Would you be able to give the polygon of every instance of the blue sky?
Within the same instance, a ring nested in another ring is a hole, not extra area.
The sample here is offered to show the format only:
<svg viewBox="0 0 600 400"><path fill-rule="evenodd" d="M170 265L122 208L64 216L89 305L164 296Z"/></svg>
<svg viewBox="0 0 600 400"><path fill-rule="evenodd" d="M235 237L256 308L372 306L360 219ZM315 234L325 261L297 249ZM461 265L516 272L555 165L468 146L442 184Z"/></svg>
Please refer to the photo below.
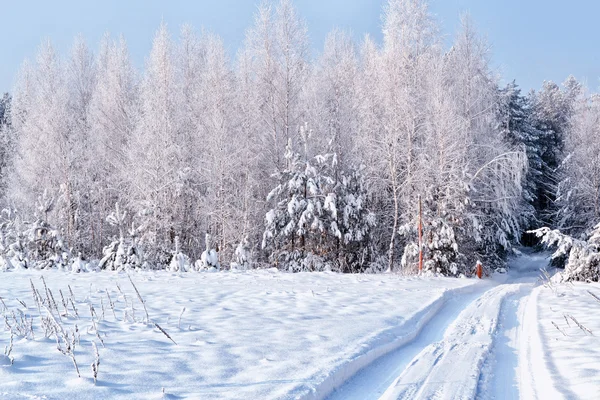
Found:
<svg viewBox="0 0 600 400"><path fill-rule="evenodd" d="M115 35L123 34L126 38L136 66L141 67L145 56L149 51L153 34L163 18L173 33L177 33L180 25L187 22L198 28L203 27L220 35L233 55L242 42L245 31L251 24L257 0L99 0L93 1L73 0L2 1L0 21L0 92L11 90L19 66L26 57L33 57L41 40L49 37L62 54L66 54L75 36L81 32L95 50L101 37L106 30ZM563 81L570 73L596 90L600 83L600 45L595 27L600 10L600 2L589 0L571 0L567 2L556 0L430 0L430 8L441 23L442 30L449 40L457 27L459 14L468 10L480 32L485 35L492 46L492 64L506 81L514 79L526 90L539 87L543 80ZM314 51L318 52L327 33L334 27L341 27L352 31L357 39L368 32L380 42L380 15L384 0L295 0L299 12L307 21Z"/></svg>

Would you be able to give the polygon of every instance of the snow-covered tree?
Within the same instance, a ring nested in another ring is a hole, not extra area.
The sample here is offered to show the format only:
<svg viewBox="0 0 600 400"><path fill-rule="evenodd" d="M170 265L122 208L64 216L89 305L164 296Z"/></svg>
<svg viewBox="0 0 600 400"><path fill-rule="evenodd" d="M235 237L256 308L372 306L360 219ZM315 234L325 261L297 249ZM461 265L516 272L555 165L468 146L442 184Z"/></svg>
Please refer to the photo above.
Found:
<svg viewBox="0 0 600 400"><path fill-rule="evenodd" d="M89 106L88 122L90 126L88 155L90 164L88 185L90 200L90 208L88 212L88 222L91 232L90 242L95 254L99 253L114 234L106 220L106 216L111 213L115 203L120 201L123 206L129 205L129 191L126 185L126 178L129 171L127 167L127 147L134 128L134 122L136 118L136 82L135 75L124 39L115 42L107 34L102 39L96 65L96 80Z"/></svg>
<svg viewBox="0 0 600 400"><path fill-rule="evenodd" d="M600 220L600 142L598 138L600 126L600 98L597 94L580 98L575 105L575 111L570 123L570 128L565 138L564 150L565 156L558 171L558 176L561 178L557 186L556 199L557 216L556 225L565 232L581 238L589 237L591 231Z"/></svg>
<svg viewBox="0 0 600 400"><path fill-rule="evenodd" d="M253 263L253 258L252 249L249 241L246 236L237 246L235 250L235 257L234 262L231 263L231 268L234 269L246 270L251 268Z"/></svg>
<svg viewBox="0 0 600 400"><path fill-rule="evenodd" d="M145 253L149 262L160 265L166 264L171 259L170 250L173 246L179 224L180 217L172 206L178 202L178 184L185 176L185 166L181 162L181 150L183 145L178 112L173 47L166 25L162 23L156 34L150 55L147 60L145 74L140 87L139 102L139 115L136 125L128 142L128 151L126 183L131 196L130 207L138 212L141 223L146 226L140 244L149 248Z"/></svg>
<svg viewBox="0 0 600 400"><path fill-rule="evenodd" d="M77 155L78 138L72 129L69 111L69 92L63 66L50 42L46 42L40 47L34 68L24 64L16 89L12 118L17 140L16 146L17 152L9 184L9 199L23 214L34 215L36 200L43 192L53 193L56 200L52 215L45 220L68 239L74 239L75 210L71 200L72 188L77 185Z"/></svg>
<svg viewBox="0 0 600 400"><path fill-rule="evenodd" d="M585 240L578 239L562 233L558 230L552 230L548 228L542 228L533 232L541 239L542 243L548 247L556 249L552 256L553 260L558 260L564 268L564 271L556 278L564 281L573 281L596 282L600 281L600 224L598 223L590 233L589 238Z"/></svg>
<svg viewBox="0 0 600 400"><path fill-rule="evenodd" d="M297 14L291 0L281 0L273 7L265 1L260 5L252 28L248 31L245 46L250 58L250 74L259 103L256 132L264 171L267 175L273 171L284 167L285 161L281 156L289 138L293 138L302 124L301 92L308 78L309 64L309 44L306 24Z"/></svg>
<svg viewBox="0 0 600 400"><path fill-rule="evenodd" d="M348 271L358 271L364 268L369 256L365 241L371 228L375 222L375 218L367 209L367 200L358 171L346 178L343 174L337 183L332 174L337 162L336 154L317 155L310 160L307 155L308 142L310 138L310 132L303 128L303 138L305 145L304 156L294 151L290 140L287 147L285 157L288 167L278 175L279 185L271 191L267 199L275 205L265 216L265 229L262 246L269 254L269 259L279 267L287 270L298 271L332 269Z"/></svg>
<svg viewBox="0 0 600 400"><path fill-rule="evenodd" d="M542 185L537 189L538 208L544 211L540 217L542 223L547 225L556 224L561 225L561 216L557 216L556 199L558 192L558 184L563 179L560 174L560 166L565 156L565 139L570 127L571 119L574 111L575 103L581 92L581 86L573 77L569 77L561 89L558 85L552 82L545 82L541 90L530 94L530 101L532 105L535 126L541 133L539 143L542 162ZM563 229L569 227L564 224Z"/></svg>
<svg viewBox="0 0 600 400"><path fill-rule="evenodd" d="M6 181L8 174L8 169L12 161L15 152L14 149L14 144L15 140L11 122L11 106L12 98L7 92L0 99L0 201L5 196L6 186Z"/></svg>
<svg viewBox="0 0 600 400"><path fill-rule="evenodd" d="M527 173L524 177L523 187L523 195L524 205L522 213L522 224L527 228L537 227L539 223L538 215L543 212L539 207L537 196L543 183L543 172L544 162L541 156L540 142L542 132L536 129L532 113L532 109L527 97L521 95L521 91L514 81L499 92L500 97L499 112L499 120L501 133L504 137L507 143L517 149L524 149L527 156L528 164Z"/></svg>

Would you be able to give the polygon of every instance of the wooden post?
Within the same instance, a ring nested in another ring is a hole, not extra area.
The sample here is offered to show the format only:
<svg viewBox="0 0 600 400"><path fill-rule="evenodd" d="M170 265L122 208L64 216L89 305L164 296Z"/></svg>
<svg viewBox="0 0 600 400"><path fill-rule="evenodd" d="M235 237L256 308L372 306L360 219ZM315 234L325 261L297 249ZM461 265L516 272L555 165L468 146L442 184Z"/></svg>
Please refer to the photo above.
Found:
<svg viewBox="0 0 600 400"><path fill-rule="evenodd" d="M419 206L418 226L419 244L419 273L421 273L423 269L423 239L422 212L422 201L421 196L420 194L418 198Z"/></svg>
<svg viewBox="0 0 600 400"><path fill-rule="evenodd" d="M479 261L477 261L476 270L476 274L479 279L482 279L483 272L483 268L481 262Z"/></svg>

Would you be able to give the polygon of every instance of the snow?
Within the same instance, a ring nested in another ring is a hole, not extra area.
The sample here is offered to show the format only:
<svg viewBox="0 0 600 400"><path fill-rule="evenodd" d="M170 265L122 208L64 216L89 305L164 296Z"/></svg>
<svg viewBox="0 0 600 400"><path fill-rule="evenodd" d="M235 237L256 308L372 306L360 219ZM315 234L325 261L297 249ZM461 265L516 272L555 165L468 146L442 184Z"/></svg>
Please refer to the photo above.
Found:
<svg viewBox="0 0 600 400"><path fill-rule="evenodd" d="M595 399L600 385L600 351L597 344L600 320L593 317L600 308L600 284L562 283L539 279L539 269L546 267L550 254L525 252L512 261L508 272L485 280L426 277L402 277L395 275L343 275L331 273L286 274L273 270L185 273L147 271L131 273L131 278L144 301L148 317L127 274L110 272L76 274L56 271L17 270L0 274L0 294L8 310L0 302L0 310L14 327L20 310L32 318L35 338L14 335L12 350L6 355L11 335L5 328L0 333L0 398L102 398L321 399L557 399L562 398ZM42 275L58 302L64 331L77 329L80 340L74 353L82 375L78 378L70 358L57 351L54 338L44 338L38 310L32 296L30 279L44 298ZM59 289L68 299L71 286L80 318L63 311ZM98 347L100 361L98 381L95 386L91 366L95 359L94 342ZM98 317L90 318L90 303ZM115 304L115 315L110 308L111 299Z"/></svg>
<svg viewBox="0 0 600 400"><path fill-rule="evenodd" d="M540 285L539 269L546 266L550 257L549 253L534 254L526 253L513 260L509 273L497 275L489 283L476 286L474 291L455 296L430 316L418 335L396 350L373 362L340 386L328 399L486 399L524 399L597 398L597 389L600 385L600 357L592 335L579 328L571 321L569 326L562 315L567 312L592 331L600 328L600 323L589 317L589 307L600 303L586 291L595 288L600 300L600 284L588 285L583 284L556 286L552 282ZM552 317L557 324L561 318L566 337L553 326L548 316ZM564 300L559 311L556 296Z"/></svg>
<svg viewBox="0 0 600 400"><path fill-rule="evenodd" d="M409 335L415 336L423 323L455 294L475 291L484 284L470 279L424 278L405 278L392 275L342 275L330 273L311 273L289 274L273 270L182 274L154 271L132 273L131 277L145 302L149 317L146 322L144 310L126 274L110 272L72 274L58 271L21 270L3 273L0 277L0 294L10 311L22 310L26 315L33 316L34 339L15 338L11 355L15 365L0 368L0 397L9 399L27 396L55 399L94 398L161 398L164 392L167 398L209 398L213 399L323 397L333 390L332 382L342 382L364 365L401 345ZM68 298L71 285L80 319L72 315L61 317L64 329L78 328L81 343L76 346L75 355L82 376L78 378L70 358L57 351L54 338L44 338L38 310L33 299L30 280L45 298L42 275L64 315L59 290ZM93 341L97 344L100 357L98 384L94 386L91 364L94 360ZM90 317L90 302L98 315L95 324L105 346L101 345ZM2 329L0 333L0 350L9 343L10 333ZM115 318L110 308L106 290L115 304ZM177 345L169 340L153 323L170 335ZM118 291L117 283L128 300Z"/></svg>
<svg viewBox="0 0 600 400"><path fill-rule="evenodd" d="M557 397L584 399L597 399L600 386L600 349L597 336L600 332L600 319L596 317L600 312L600 302L593 297L590 292L600 298L600 284L596 283L592 284L576 283L557 285L556 289L539 288L534 291L533 296L539 322L537 332L537 340L541 343L537 368L550 378L550 382L545 382L536 388L550 387ZM586 327L593 333L585 332ZM571 316L578 322L572 321Z"/></svg>

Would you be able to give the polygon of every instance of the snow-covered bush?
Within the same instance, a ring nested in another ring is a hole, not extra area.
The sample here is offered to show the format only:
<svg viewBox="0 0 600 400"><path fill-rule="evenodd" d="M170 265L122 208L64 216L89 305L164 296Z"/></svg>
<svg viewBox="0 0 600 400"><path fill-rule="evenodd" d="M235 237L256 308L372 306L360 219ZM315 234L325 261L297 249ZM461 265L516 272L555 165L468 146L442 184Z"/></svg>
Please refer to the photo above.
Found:
<svg viewBox="0 0 600 400"><path fill-rule="evenodd" d="M213 241L212 236L208 233L206 233L205 238L205 249L201 255L201 258L195 262L194 267L196 271L214 269L219 270L220 266L218 254L215 248L213 248Z"/></svg>
<svg viewBox="0 0 600 400"><path fill-rule="evenodd" d="M235 250L235 260L231 264L231 269L246 270L252 268L253 260L252 251L248 237L246 236L238 245Z"/></svg>
<svg viewBox="0 0 600 400"><path fill-rule="evenodd" d="M121 211L118 202L114 210L106 219L111 226L117 227L119 234L119 239L113 241L103 249L103 256L97 268L104 270L119 271L127 269L138 269L143 267L144 263L143 254L137 242L138 236L143 227L136 227L133 222L130 229L126 231L125 227L126 225L127 212Z"/></svg>
<svg viewBox="0 0 600 400"><path fill-rule="evenodd" d="M567 281L574 281L597 282L600 280L600 224L597 224L589 235L587 240L578 239L562 233L558 230L552 230L548 228L543 228L533 231L541 240L542 244L556 249L552 256L553 260L557 260L565 268L561 275L562 280Z"/></svg>
<svg viewBox="0 0 600 400"><path fill-rule="evenodd" d="M26 255L26 250L23 245L23 239L17 227L17 214L15 210L9 209L3 209L0 213L0 270L7 270L15 268L20 269L27 268L29 262Z"/></svg>
<svg viewBox="0 0 600 400"><path fill-rule="evenodd" d="M180 248L179 241L179 237L175 237L175 250L172 258L167 269L171 272L188 272L191 268L190 261L189 257L182 252Z"/></svg>
<svg viewBox="0 0 600 400"><path fill-rule="evenodd" d="M30 263L29 266L34 268L41 269L57 268L64 269L70 264L70 253L63 242L59 232L45 221L38 219L29 225L25 233L26 245L26 249Z"/></svg>

